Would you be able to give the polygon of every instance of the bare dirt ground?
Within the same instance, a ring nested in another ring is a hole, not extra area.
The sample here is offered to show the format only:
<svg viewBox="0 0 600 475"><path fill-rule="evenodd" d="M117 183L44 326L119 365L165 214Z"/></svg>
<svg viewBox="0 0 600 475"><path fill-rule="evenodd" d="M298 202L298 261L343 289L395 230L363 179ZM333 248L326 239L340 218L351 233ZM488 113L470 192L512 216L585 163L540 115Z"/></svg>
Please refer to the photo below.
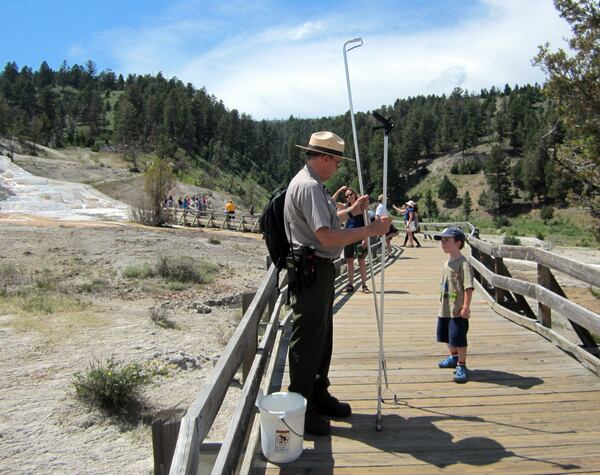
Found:
<svg viewBox="0 0 600 475"><path fill-rule="evenodd" d="M0 216L0 276L5 294L0 300L0 357L3 363L0 377L0 473L151 473L153 468L151 430L147 423L125 423L107 417L76 400L71 383L76 372L86 372L92 362L114 357L119 362L136 363L161 370L167 375L158 375L142 391L151 415L170 409L185 409L193 400L241 317L240 293L255 290L264 273L265 246L256 235L192 229L152 229L128 224L72 223L38 219L5 220ZM174 290L162 277L128 278L122 274L128 266L155 265L160 256L183 256L215 264L218 269L216 279L211 284L189 284L187 288ZM24 311L22 302L9 297L17 289L40 293L46 301ZM177 328L160 328L149 318L149 308L162 304L167 310L167 317ZM228 416L235 398L231 397L210 437L219 439L224 435ZM212 312L204 314L196 310L205 303ZM57 307L49 313L46 304Z"/></svg>

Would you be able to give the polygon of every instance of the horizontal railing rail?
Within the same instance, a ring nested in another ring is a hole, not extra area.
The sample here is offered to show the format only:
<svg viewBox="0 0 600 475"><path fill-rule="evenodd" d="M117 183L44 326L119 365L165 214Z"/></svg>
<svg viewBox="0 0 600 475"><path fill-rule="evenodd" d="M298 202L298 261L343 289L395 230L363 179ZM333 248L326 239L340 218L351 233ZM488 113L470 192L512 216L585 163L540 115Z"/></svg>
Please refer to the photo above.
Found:
<svg viewBox="0 0 600 475"><path fill-rule="evenodd" d="M165 212L171 215L170 221L176 224L190 226L226 229L241 231L257 232L259 228L259 215L242 212L237 212L233 214L217 210L204 210L176 208L164 208Z"/></svg>

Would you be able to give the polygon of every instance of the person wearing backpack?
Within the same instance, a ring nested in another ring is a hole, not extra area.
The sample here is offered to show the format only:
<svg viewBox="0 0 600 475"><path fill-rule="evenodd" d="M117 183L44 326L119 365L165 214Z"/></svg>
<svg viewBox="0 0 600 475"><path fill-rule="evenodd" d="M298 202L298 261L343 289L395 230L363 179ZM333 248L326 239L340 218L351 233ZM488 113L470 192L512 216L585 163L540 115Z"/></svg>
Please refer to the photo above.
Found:
<svg viewBox="0 0 600 475"><path fill-rule="evenodd" d="M284 206L284 221L286 234L293 250L293 273L296 277L291 279L291 303L294 317L289 352L290 391L302 394L308 401L305 419L305 432L314 435L326 435L330 433L329 417L342 418L351 416L351 406L335 398L328 391L329 382L328 375L333 346L333 309L335 269L332 262L340 256L343 246L375 236L385 235L389 229L390 223L389 217L382 217L365 226L341 230L340 224L368 209L368 196L359 196L349 208L338 209L323 183L332 177L345 160L352 160L344 156L345 141L331 131L312 133L308 146L295 145L307 152L306 164L293 178L287 188Z"/></svg>

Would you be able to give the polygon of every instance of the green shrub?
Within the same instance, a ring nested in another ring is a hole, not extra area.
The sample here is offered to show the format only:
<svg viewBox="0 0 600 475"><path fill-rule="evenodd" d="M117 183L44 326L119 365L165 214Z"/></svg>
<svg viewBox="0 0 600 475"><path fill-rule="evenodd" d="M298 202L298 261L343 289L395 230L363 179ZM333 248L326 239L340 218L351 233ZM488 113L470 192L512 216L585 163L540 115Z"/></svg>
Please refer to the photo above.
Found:
<svg viewBox="0 0 600 475"><path fill-rule="evenodd" d="M43 294L32 294L24 297L21 307L23 311L33 314L52 314L56 311L56 307L51 299L47 298L47 296Z"/></svg>
<svg viewBox="0 0 600 475"><path fill-rule="evenodd" d="M47 291L55 290L57 286L56 284L57 280L51 273L48 269L44 269L41 273L34 278L34 283L36 288L40 290Z"/></svg>
<svg viewBox="0 0 600 475"><path fill-rule="evenodd" d="M474 159L468 159L460 164L459 173L464 175L473 174L477 174L482 170L482 166L480 162Z"/></svg>
<svg viewBox="0 0 600 475"><path fill-rule="evenodd" d="M536 234L536 238L543 241L545 238L545 236L543 232L541 231L537 231Z"/></svg>
<svg viewBox="0 0 600 475"><path fill-rule="evenodd" d="M99 152L102 146L103 146L103 142L99 140L95 140L91 147L91 151L94 152Z"/></svg>
<svg viewBox="0 0 600 475"><path fill-rule="evenodd" d="M544 222L546 225L554 216L554 208L551 206L543 206L540 211L540 216L541 218Z"/></svg>
<svg viewBox="0 0 600 475"><path fill-rule="evenodd" d="M166 308L159 306L152 306L149 310L150 319L158 326L168 329L172 329L177 328L177 325L172 321L168 319L167 310Z"/></svg>
<svg viewBox="0 0 600 475"><path fill-rule="evenodd" d="M509 218L503 215L501 215L493 218L493 223L495 227L498 227L509 226L510 224Z"/></svg>
<svg viewBox="0 0 600 475"><path fill-rule="evenodd" d="M90 282L81 283L78 288L80 292L93 293L98 292L104 289L108 286L108 282L104 280L100 279L95 279Z"/></svg>
<svg viewBox="0 0 600 475"><path fill-rule="evenodd" d="M208 243L210 244L214 244L216 245L221 244L221 242L220 240L216 238L211 237L208 239Z"/></svg>
<svg viewBox="0 0 600 475"><path fill-rule="evenodd" d="M148 278L153 276L153 272L151 268L148 264L144 263L145 264L127 266L123 271L123 277L133 279L136 278Z"/></svg>
<svg viewBox="0 0 600 475"><path fill-rule="evenodd" d="M168 286L169 289L177 292L182 291L188 288L188 284L181 282L174 281L176 282L170 282Z"/></svg>
<svg viewBox="0 0 600 475"><path fill-rule="evenodd" d="M198 283L208 283L213 281L217 270L216 266L208 262L202 261L197 261L192 258L187 257L181 258L174 258L161 256L156 268L156 273L164 278L178 282L185 283L189 282Z"/></svg>
<svg viewBox="0 0 600 475"><path fill-rule="evenodd" d="M503 244L508 245L520 245L521 243L521 241L515 236L509 235L505 235L503 240Z"/></svg>
<svg viewBox="0 0 600 475"><path fill-rule="evenodd" d="M150 376L140 365L133 363L122 365L116 363L112 357L103 362L98 361L90 363L90 368L85 374L75 373L72 383L77 397L81 400L93 406L99 407L113 415L133 415L141 406L140 388L151 380Z"/></svg>

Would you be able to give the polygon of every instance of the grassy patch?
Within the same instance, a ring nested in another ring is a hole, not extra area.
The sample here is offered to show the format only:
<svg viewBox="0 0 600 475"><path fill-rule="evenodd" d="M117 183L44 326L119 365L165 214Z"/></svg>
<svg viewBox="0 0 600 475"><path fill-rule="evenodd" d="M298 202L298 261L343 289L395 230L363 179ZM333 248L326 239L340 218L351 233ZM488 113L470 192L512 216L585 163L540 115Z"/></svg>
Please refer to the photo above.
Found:
<svg viewBox="0 0 600 475"><path fill-rule="evenodd" d="M189 287L186 283L175 281L172 282L169 282L168 286L169 290L175 291L178 292L185 290Z"/></svg>
<svg viewBox="0 0 600 475"><path fill-rule="evenodd" d="M144 263L144 264L131 265L126 267L123 271L123 277L130 279L143 279L153 277L154 273L152 269L148 264Z"/></svg>
<svg viewBox="0 0 600 475"><path fill-rule="evenodd" d="M86 293L96 293L100 292L108 287L110 285L107 281L100 279L94 279L90 282L85 282L79 285L78 288L79 292Z"/></svg>
<svg viewBox="0 0 600 475"><path fill-rule="evenodd" d="M13 328L16 332L23 333L36 332L47 342L57 341L83 326L89 327L100 326L101 322L95 312L91 312L92 303L52 290L55 286L49 285L44 279L42 286L37 283L33 286L15 291L5 291L0 293L0 314L13 316L5 325Z"/></svg>
<svg viewBox="0 0 600 475"><path fill-rule="evenodd" d="M0 283L3 288L11 284L12 284L16 281L22 281L22 274L14 264L10 264L2 263L0 266Z"/></svg>
<svg viewBox="0 0 600 475"><path fill-rule="evenodd" d="M549 241L557 245L571 245L588 247L595 243L595 239L590 227L585 224L581 224L580 220L576 219L576 215L571 215L568 213L563 213L549 221L547 224L540 219L539 214L528 214L509 219L509 225L504 227L499 228L494 225L491 219L473 219L472 223L479 227L483 234L496 234L509 233L513 235L524 236L530 236Z"/></svg>
<svg viewBox="0 0 600 475"><path fill-rule="evenodd" d="M11 313L21 315L32 315L36 316L45 315L50 315L58 313L70 313L83 311L89 308L91 304L82 300L65 295L59 294L37 289L38 290L26 290L15 293L10 293L0 297L0 312L4 314Z"/></svg>
<svg viewBox="0 0 600 475"><path fill-rule="evenodd" d="M213 281L217 271L217 267L211 263L203 261L198 261L192 258L187 257L183 258L177 258L161 256L156 268L156 273L167 280L183 283L209 283Z"/></svg>

